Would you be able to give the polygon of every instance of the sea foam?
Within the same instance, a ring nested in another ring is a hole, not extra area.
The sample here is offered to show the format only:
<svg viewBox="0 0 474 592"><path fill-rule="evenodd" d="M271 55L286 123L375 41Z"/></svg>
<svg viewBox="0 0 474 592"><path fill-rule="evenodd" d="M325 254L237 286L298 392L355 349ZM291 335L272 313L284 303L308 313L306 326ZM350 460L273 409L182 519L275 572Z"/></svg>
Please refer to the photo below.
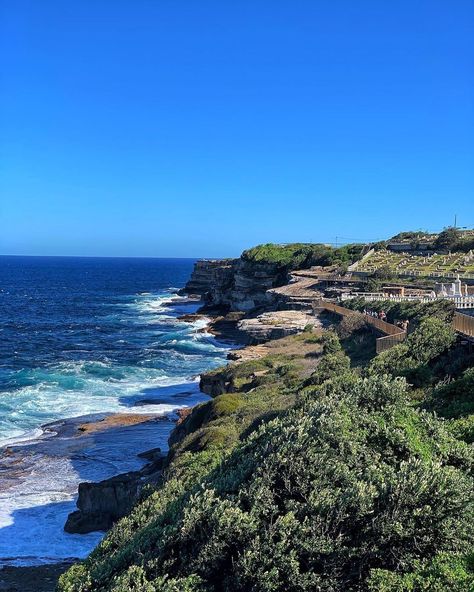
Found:
<svg viewBox="0 0 474 592"><path fill-rule="evenodd" d="M28 365L18 368L2 368L2 384L7 386L0 393L0 446L9 446L17 463L16 474L7 463L5 487L0 488L0 565L31 565L85 557L104 534L71 535L62 531L68 513L74 510L78 483L85 480L100 480L118 473L136 469L144 463L135 455L144 449L159 446L165 449L172 422L147 422L112 434L97 432L84 449L71 451L69 440L51 425L45 429L44 424L103 413L127 413L172 416L176 410L206 399L199 391L197 383L199 372L223 363L228 349L202 330L207 322L183 323L177 319L177 304L186 312L194 312L196 305L186 305L184 300L164 289L162 293L143 292L124 296L111 295L108 302L98 302L92 319L70 319L68 329L56 323L54 331L60 331L65 350L44 354L45 362L38 366ZM41 347L47 347L49 338L45 333Z"/></svg>

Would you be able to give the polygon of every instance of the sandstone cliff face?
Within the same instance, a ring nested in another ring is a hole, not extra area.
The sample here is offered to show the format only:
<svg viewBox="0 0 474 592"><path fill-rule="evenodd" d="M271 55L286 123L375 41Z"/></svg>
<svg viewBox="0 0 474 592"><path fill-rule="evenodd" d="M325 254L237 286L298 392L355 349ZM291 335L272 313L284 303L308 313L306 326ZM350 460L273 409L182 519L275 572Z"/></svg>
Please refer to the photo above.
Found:
<svg viewBox="0 0 474 592"><path fill-rule="evenodd" d="M281 285L286 282L287 276L286 272L282 272L278 266L269 264L256 263L239 260L235 267L233 288L231 294L231 303L232 309L247 312L260 307L266 308L272 305L273 301L272 295L267 293L269 289Z"/></svg>
<svg viewBox="0 0 474 592"><path fill-rule="evenodd" d="M240 259L226 260L205 260L197 262L190 280L182 292L189 294L199 294L207 306L225 308L229 310L249 312L254 309L272 307L274 295L266 292L271 288L279 286L285 283L288 275L276 265L250 262Z"/></svg>
<svg viewBox="0 0 474 592"><path fill-rule="evenodd" d="M205 393L212 397L216 397L225 393L233 392L235 389L231 373L228 368L228 366L217 370L201 374L200 379L200 388L201 392Z"/></svg>
<svg viewBox="0 0 474 592"><path fill-rule="evenodd" d="M230 306L230 290L231 292L234 276L234 269L238 260L234 259L226 259L222 260L201 260L196 262L190 279L182 291L187 294L200 295L206 304L218 306Z"/></svg>

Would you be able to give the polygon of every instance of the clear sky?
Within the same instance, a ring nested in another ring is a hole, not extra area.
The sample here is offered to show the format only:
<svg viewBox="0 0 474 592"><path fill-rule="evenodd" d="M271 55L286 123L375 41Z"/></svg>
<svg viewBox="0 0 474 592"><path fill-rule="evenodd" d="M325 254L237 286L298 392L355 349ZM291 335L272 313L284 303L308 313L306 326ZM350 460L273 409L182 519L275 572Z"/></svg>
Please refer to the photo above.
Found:
<svg viewBox="0 0 474 592"><path fill-rule="evenodd" d="M451 223L456 213L460 225L474 225L474 0L211 0L2 0L0 20L0 177L0 254L173 256L231 256L258 242L325 241L384 238L404 229L439 229Z"/></svg>

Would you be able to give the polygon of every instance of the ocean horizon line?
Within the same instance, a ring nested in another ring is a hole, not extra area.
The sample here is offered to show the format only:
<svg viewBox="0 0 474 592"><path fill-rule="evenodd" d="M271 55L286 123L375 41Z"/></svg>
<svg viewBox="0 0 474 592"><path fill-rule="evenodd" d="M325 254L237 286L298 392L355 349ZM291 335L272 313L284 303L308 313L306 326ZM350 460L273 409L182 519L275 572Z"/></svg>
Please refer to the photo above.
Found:
<svg viewBox="0 0 474 592"><path fill-rule="evenodd" d="M226 259L231 257L221 256L189 256L185 257L169 256L125 255L124 256L118 255L46 255L14 254L0 254L0 258L24 258L47 259L115 259L119 260L128 259L139 259L162 260L193 260L191 261L210 259Z"/></svg>

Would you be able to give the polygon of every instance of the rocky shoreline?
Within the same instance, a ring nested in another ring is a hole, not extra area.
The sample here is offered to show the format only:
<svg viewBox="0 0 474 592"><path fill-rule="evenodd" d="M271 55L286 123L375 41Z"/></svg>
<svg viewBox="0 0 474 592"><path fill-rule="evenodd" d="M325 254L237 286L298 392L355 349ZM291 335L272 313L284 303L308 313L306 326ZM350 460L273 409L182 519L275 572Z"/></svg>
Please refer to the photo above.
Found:
<svg viewBox="0 0 474 592"><path fill-rule="evenodd" d="M77 510L64 515L64 532L81 536L108 530L116 520L127 514L145 486L159 484L165 453L159 448L144 448L161 438L160 434L171 434L174 426L190 407L186 407L172 415L129 413L102 414L65 420L44 426L45 437L27 445L13 445L6 448L0 460L0 474L2 478L3 491L7 493L20 483L28 480L31 475L46 463L53 463L58 460L72 463L78 471L88 470L90 477L94 475L94 450L95 446L103 454L104 449L113 447L114 442L120 443L116 455L127 454L127 464L135 469L97 481L89 479L80 483L78 489ZM10 565L0 568L0 592L53 592L58 578L71 565L72 560L34 566ZM107 462L114 462L111 456Z"/></svg>
<svg viewBox="0 0 474 592"><path fill-rule="evenodd" d="M72 564L72 562L62 562L60 563L36 566L15 567L11 566L7 566L0 570L0 592L54 592L59 578Z"/></svg>
<svg viewBox="0 0 474 592"><path fill-rule="evenodd" d="M142 466L98 481L90 478L80 483L78 488L77 509L70 513L64 525L65 532L79 536L109 529L115 521L128 513L147 485L156 486L160 482L163 465L166 460L166 451L156 447L146 447L147 441L153 443L152 434L167 432L166 440L172 438L174 427L180 424L190 411L205 395L197 397L198 385L191 382L186 390L182 384L166 399L142 399L135 401L133 405L137 410L144 405L160 403L186 405L167 415L134 412L132 407L129 413L99 414L64 420L43 426L43 437L30 443L6 446L0 459L0 472L3 490L13 486L33 472L38 463L38 458L50 458L60 455L77 463L79 459L86 464L91 444L103 447L106 441L118 439L122 442L135 442L136 446L129 446L130 463ZM72 560L35 566L10 565L0 568L0 592L54 592L58 577L70 567ZM209 321L199 330L212 333L229 343L234 343L231 335L212 328L214 318L207 314L191 315L180 320L194 322L199 319ZM93 469L88 473L93 476Z"/></svg>
<svg viewBox="0 0 474 592"><path fill-rule="evenodd" d="M197 262L190 281L180 293L192 300L200 299L204 306L196 313L182 315L178 320L192 323L198 320L206 321L198 331L212 333L218 340L238 346L228 356L229 360L255 359L267 354L265 343L304 331L307 327L317 325L319 321L306 310L278 310L278 297L271 290L288 282L277 267L265 265L249 265L244 260L234 260ZM77 510L69 514L65 527L67 533L88 533L98 530L104 531L110 528L115 521L128 513L147 485L156 486L160 481L163 468L167 462L165 453L156 447L148 450L143 448L134 454L144 463L142 467L97 481L88 479L80 484L78 489ZM98 418L85 418L74 423L74 437L86 439L113 433L117 430L127 429L129 436L145 426L161 421L176 424L168 432L168 441L171 445L180 435L183 423L197 402L183 408L172 419L168 416L156 417L131 413L108 415ZM61 563L35 567L9 567L0 571L0 591L25 592L32 590L39 592L53 592L58 576L69 567L69 563ZM215 385L215 378L208 379L203 373L200 383L200 393L213 394L216 389L223 393L228 390L227 385ZM146 404L150 401L136 401L135 405Z"/></svg>
<svg viewBox="0 0 474 592"><path fill-rule="evenodd" d="M84 482L79 485L77 505L78 509L69 515L64 530L69 533L82 534L98 530L103 531L110 529L114 522L128 514L146 486L157 486L160 482L163 468L166 464L167 455L158 447L150 450L141 452L137 456L149 462L139 470L126 472L98 482ZM246 350L246 345L253 342L252 329L246 330L239 327L241 315L220 315L221 310L208 311L180 316L179 320L192 323L203 319L207 322L199 331L211 333L221 340L242 346L239 351ZM86 433L96 432L113 426L120 418L115 415L96 422L81 424L78 429ZM192 406L178 409L176 413L175 424L168 437L168 442L172 444L182 422L192 410ZM132 414L126 418L129 425L140 423L143 416L136 416ZM205 372L200 379L199 388L201 393L210 394L205 388ZM288 335L293 333L293 327L289 327ZM150 421L156 421L156 417L148 416ZM268 335L263 340L275 338Z"/></svg>

